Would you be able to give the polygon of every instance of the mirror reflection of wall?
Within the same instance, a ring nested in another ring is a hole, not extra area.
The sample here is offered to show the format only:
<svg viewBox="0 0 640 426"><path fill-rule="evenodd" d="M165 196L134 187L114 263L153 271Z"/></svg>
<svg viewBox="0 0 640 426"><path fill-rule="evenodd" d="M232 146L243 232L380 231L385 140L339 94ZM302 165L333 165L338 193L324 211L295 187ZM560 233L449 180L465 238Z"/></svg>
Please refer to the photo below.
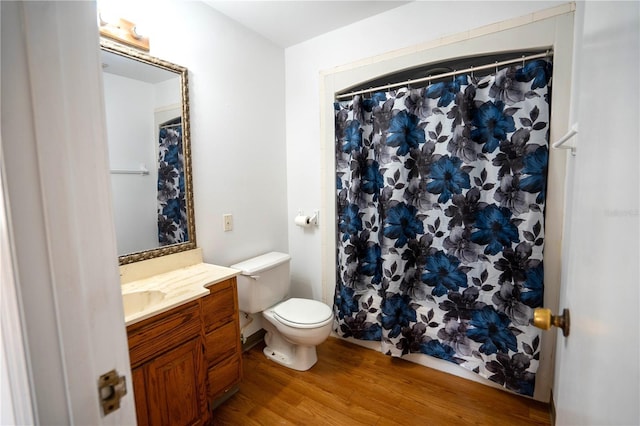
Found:
<svg viewBox="0 0 640 426"><path fill-rule="evenodd" d="M158 179L158 124L181 115L181 96L180 75L172 72L107 52L103 51L103 75L110 164L112 171L111 177L114 213L119 256L156 248L160 245L158 239L157 191ZM142 168L148 170L147 174L133 173Z"/></svg>

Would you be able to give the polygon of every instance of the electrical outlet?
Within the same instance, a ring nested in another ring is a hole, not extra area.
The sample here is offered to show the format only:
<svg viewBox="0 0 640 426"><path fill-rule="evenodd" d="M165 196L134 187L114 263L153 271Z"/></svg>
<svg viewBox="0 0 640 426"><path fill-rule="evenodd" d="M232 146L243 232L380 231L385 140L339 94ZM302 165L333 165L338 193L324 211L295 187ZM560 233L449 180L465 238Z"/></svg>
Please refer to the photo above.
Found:
<svg viewBox="0 0 640 426"><path fill-rule="evenodd" d="M223 229L225 232L228 231L232 231L233 227L233 219L231 214L224 214L223 217Z"/></svg>

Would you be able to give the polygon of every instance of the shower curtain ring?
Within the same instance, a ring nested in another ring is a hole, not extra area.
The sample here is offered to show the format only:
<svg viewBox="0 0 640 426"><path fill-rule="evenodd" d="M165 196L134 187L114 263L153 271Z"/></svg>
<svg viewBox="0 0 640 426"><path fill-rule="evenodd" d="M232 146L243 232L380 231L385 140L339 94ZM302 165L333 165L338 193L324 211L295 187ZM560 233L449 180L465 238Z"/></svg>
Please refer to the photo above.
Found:
<svg viewBox="0 0 640 426"><path fill-rule="evenodd" d="M525 55L522 55L522 67L526 66L525 65Z"/></svg>
<svg viewBox="0 0 640 426"><path fill-rule="evenodd" d="M495 72L497 75L498 71L498 61L495 61Z"/></svg>
<svg viewBox="0 0 640 426"><path fill-rule="evenodd" d="M473 66L470 66L470 73L472 80L474 77L474 71Z"/></svg>
<svg viewBox="0 0 640 426"><path fill-rule="evenodd" d="M456 82L455 81L457 70L454 69L452 77L452 82Z"/></svg>

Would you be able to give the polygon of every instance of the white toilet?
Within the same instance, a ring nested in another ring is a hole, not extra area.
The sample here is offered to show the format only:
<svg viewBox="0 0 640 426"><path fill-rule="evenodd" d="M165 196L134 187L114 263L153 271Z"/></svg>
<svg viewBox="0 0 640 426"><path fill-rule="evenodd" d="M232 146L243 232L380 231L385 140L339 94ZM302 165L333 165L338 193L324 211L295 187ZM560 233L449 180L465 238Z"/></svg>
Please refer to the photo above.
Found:
<svg viewBox="0 0 640 426"><path fill-rule="evenodd" d="M312 367L317 361L316 346L326 340L332 330L333 314L331 307L316 300L296 298L285 300L290 284L289 268L290 256L284 253L271 252L231 265L231 268L242 271L237 279L238 289L239 310L249 314L261 312L264 318L263 327L266 331L264 353L270 359L284 366L301 371L305 371Z"/></svg>

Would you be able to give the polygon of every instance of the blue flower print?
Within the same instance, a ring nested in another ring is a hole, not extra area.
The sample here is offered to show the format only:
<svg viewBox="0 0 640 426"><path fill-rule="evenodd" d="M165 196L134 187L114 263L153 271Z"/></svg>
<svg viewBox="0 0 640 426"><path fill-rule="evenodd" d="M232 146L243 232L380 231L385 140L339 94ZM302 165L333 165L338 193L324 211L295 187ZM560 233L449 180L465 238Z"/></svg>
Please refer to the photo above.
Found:
<svg viewBox="0 0 640 426"><path fill-rule="evenodd" d="M437 162L431 165L430 178L433 180L425 186L430 193L439 194L438 203L445 203L451 198L453 194L461 194L462 189L470 189L470 183L469 175L460 168L462 162L459 158L446 155L440 158Z"/></svg>
<svg viewBox="0 0 640 426"><path fill-rule="evenodd" d="M523 82L528 82L533 80L531 90L534 90L546 86L551 78L552 74L552 64L546 60L540 59L529 62L516 72L516 80Z"/></svg>
<svg viewBox="0 0 640 426"><path fill-rule="evenodd" d="M350 235L356 234L362 230L362 221L360 217L359 210L358 206L354 204L349 204L344 210L340 216L339 221L339 228L342 233L344 233L343 237L343 241L347 241Z"/></svg>
<svg viewBox="0 0 640 426"><path fill-rule="evenodd" d="M368 194L374 194L374 199L377 199L376 195L378 194L380 190L384 185L383 177L379 170L379 162L372 160L374 161L368 161L367 164L362 172L360 188L363 191Z"/></svg>
<svg viewBox="0 0 640 426"><path fill-rule="evenodd" d="M466 75L459 75L451 82L441 82L430 85L425 92L425 96L432 99L437 99L439 97L437 106L440 107L448 106L456 97L457 93L460 91L460 87L469 83Z"/></svg>
<svg viewBox="0 0 640 426"><path fill-rule="evenodd" d="M480 144L484 144L482 151L486 153L490 153L494 152L501 142L507 139L507 134L515 131L515 126L513 118L503 112L504 104L501 100L494 103L489 100L473 111L472 123L475 127L471 132L471 139Z"/></svg>
<svg viewBox="0 0 640 426"><path fill-rule="evenodd" d="M541 203L545 200L546 192L546 183L548 159L548 152L546 147L540 145L534 152L529 154L524 157L524 167L521 173L529 175L521 179L520 186L521 189L530 193L538 193L536 200L537 203Z"/></svg>
<svg viewBox="0 0 640 426"><path fill-rule="evenodd" d="M526 279L523 285L529 291L521 292L520 297L522 302L532 308L540 307L543 305L544 289L544 273L543 264L542 261L539 265L526 271Z"/></svg>
<svg viewBox="0 0 640 426"><path fill-rule="evenodd" d="M178 221L180 217L181 205L179 198L170 198L166 203L162 209L162 213L163 215L173 219L173 220Z"/></svg>
<svg viewBox="0 0 640 426"><path fill-rule="evenodd" d="M161 161L164 161L177 167L179 167L180 158L179 158L182 148L177 145L170 145L162 150L163 155L162 156Z"/></svg>
<svg viewBox="0 0 640 426"><path fill-rule="evenodd" d="M382 337L382 329L379 324L375 323L366 322L364 327L357 336L353 336L362 340L377 341L381 341Z"/></svg>
<svg viewBox="0 0 640 426"><path fill-rule="evenodd" d="M455 356L455 352L452 347L442 343L438 339L434 339L420 345L420 351L425 354L448 361L452 362L456 362Z"/></svg>
<svg viewBox="0 0 640 426"><path fill-rule="evenodd" d="M461 287L467 287L467 277L465 273L458 269L460 262L457 258L446 254L442 251L438 251L433 255L426 258L425 271L421 278L423 282L430 286L435 287L432 291L432 295L437 296L443 296L449 290L457 291Z"/></svg>
<svg viewBox="0 0 640 426"><path fill-rule="evenodd" d="M382 262L381 249L378 244L371 244L364 252L363 257L359 261L358 272L364 275L372 277L371 282L377 284L381 282L382 274Z"/></svg>
<svg viewBox="0 0 640 426"><path fill-rule="evenodd" d="M393 147L398 147L397 155L405 155L413 148L418 148L420 143L425 143L425 136L424 129L418 126L419 121L418 117L405 111L399 111L391 120L388 131L389 135L386 140L386 144Z"/></svg>
<svg viewBox="0 0 640 426"><path fill-rule="evenodd" d="M342 152L349 153L359 150L362 144L362 129L360 128L360 124L357 120L353 120L348 126L345 130L344 137L344 143L342 147Z"/></svg>
<svg viewBox="0 0 640 426"><path fill-rule="evenodd" d="M394 246L397 248L403 247L409 239L415 238L417 234L424 234L424 226L422 222L416 218L417 209L413 206L401 202L390 208L387 212L385 222L386 226L383 232L385 237L396 240Z"/></svg>
<svg viewBox="0 0 640 426"><path fill-rule="evenodd" d="M494 354L498 352L507 353L508 350L517 351L517 339L509 328L510 322L509 318L503 313L496 312L492 306L486 306L480 310L475 311L469 324L471 326L467 331L467 336L474 341L482 343L478 351L488 355Z"/></svg>
<svg viewBox="0 0 640 426"><path fill-rule="evenodd" d="M402 327L408 327L411 322L416 322L416 313L409 304L411 300L409 296L402 296L398 294L394 294L393 296L384 299L381 308L383 314L382 317L382 325L384 329L389 330L388 338L394 338L400 335Z"/></svg>
<svg viewBox="0 0 640 426"><path fill-rule="evenodd" d="M338 308L339 317L342 319L346 316L349 316L358 311L359 308L356 300L354 300L354 291L352 288L345 286L341 284L337 284L340 290L337 295L336 293L336 298L335 302Z"/></svg>
<svg viewBox="0 0 640 426"><path fill-rule="evenodd" d="M492 204L477 213L475 227L478 230L471 234L471 241L486 246L484 253L490 255L494 255L498 253L506 247L510 247L511 243L519 241L518 230L511 222L511 211L504 207L499 207Z"/></svg>
<svg viewBox="0 0 640 426"><path fill-rule="evenodd" d="M362 104L364 110L368 112L371 112L375 106L378 106L380 102L383 102L387 100L386 94L383 92L376 92L368 99L363 99Z"/></svg>

